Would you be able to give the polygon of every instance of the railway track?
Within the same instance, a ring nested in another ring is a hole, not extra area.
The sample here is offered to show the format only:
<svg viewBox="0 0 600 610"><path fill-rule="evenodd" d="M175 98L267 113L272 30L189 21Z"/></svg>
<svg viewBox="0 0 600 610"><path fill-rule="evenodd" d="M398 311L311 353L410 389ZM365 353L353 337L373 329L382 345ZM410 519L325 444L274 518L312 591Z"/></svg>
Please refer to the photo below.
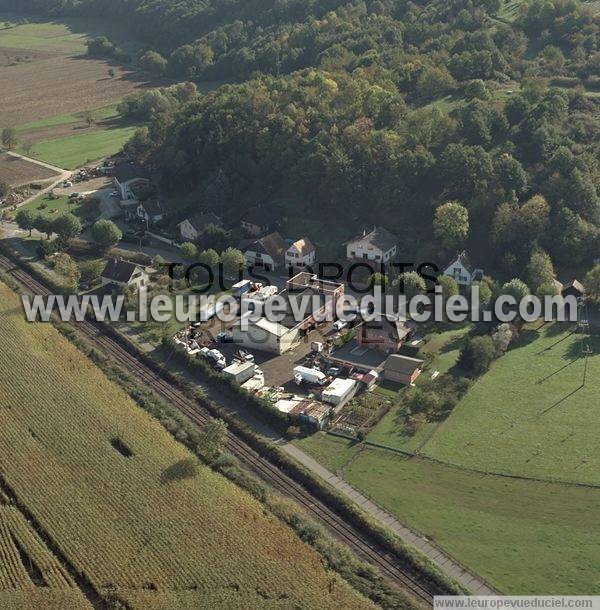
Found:
<svg viewBox="0 0 600 610"><path fill-rule="evenodd" d="M241 464L283 495L292 498L311 516L339 540L346 544L356 555L378 568L383 576L402 590L410 594L421 604L433 606L433 595L449 593L429 582L422 582L413 568L407 566L397 557L371 540L365 533L348 523L327 504L316 497L299 483L283 472L266 457L260 455L244 441L229 430L226 444L227 450L237 458ZM110 336L104 333L102 325L97 322L85 321L73 325L117 364L131 374L143 385L150 388L197 425L202 425L213 418L208 409L200 401L184 395L165 378L140 361L134 349L127 349ZM47 296L51 293L45 286L9 258L0 254L0 268L9 274L31 293Z"/></svg>

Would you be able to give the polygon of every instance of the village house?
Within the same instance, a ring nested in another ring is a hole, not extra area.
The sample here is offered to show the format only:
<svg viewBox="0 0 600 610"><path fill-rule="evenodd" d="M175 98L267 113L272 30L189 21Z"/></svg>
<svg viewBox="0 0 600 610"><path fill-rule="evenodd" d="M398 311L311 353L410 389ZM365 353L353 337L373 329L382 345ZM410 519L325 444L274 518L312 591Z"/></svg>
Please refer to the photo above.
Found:
<svg viewBox="0 0 600 610"><path fill-rule="evenodd" d="M451 277L456 281L459 287L470 288L473 282L482 280L483 274L483 270L474 267L468 257L465 251L464 251L457 255L455 260L450 263L443 272L444 275Z"/></svg>
<svg viewBox="0 0 600 610"><path fill-rule="evenodd" d="M422 360L402 355L391 355L387 360L384 366L384 379L390 381L405 385L409 385L413 384L422 372L424 365L424 361Z"/></svg>
<svg viewBox="0 0 600 610"><path fill-rule="evenodd" d="M258 267L262 268L266 271L271 271L280 268L284 265L284 261L286 249L286 245L279 232L275 232L258 239L249 244L244 250L247 264L252 267Z"/></svg>
<svg viewBox="0 0 600 610"><path fill-rule="evenodd" d="M308 237L306 237L296 241L289 246L285 254L285 262L286 268L290 268L301 269L314 264L316 260L316 249Z"/></svg>
<svg viewBox="0 0 600 610"><path fill-rule="evenodd" d="M136 211L137 218L145 222L147 226L159 222L165 218L166 214L158 199L153 198L138 204Z"/></svg>
<svg viewBox="0 0 600 610"><path fill-rule="evenodd" d="M114 285L122 288L131 287L137 292L142 287L147 285L149 277L144 267L134 263L120 259L110 258L101 274L101 282L102 286Z"/></svg>
<svg viewBox="0 0 600 610"><path fill-rule="evenodd" d="M397 354L402 346L410 337L412 331L407 325L405 320L399 317L385 316L380 320L376 321L364 321L357 327L356 338L358 345L367 348L375 349L385 353Z"/></svg>
<svg viewBox="0 0 600 610"><path fill-rule="evenodd" d="M396 236L386 229L382 227L375 227L369 234L365 231L359 236L346 243L347 260L355 262L361 261L373 263L388 263L395 257L399 240Z"/></svg>
<svg viewBox="0 0 600 610"><path fill-rule="evenodd" d="M267 208L259 207L255 207L248 210L241 219L241 229L247 236L258 237L265 235L274 231L278 224L278 219L277 215Z"/></svg>
<svg viewBox="0 0 600 610"><path fill-rule="evenodd" d="M203 234L210 225L218 227L223 227L222 219L218 216L211 212L206 213L198 213L189 218L185 219L177 225L182 239L186 241L193 242L197 241L199 237Z"/></svg>

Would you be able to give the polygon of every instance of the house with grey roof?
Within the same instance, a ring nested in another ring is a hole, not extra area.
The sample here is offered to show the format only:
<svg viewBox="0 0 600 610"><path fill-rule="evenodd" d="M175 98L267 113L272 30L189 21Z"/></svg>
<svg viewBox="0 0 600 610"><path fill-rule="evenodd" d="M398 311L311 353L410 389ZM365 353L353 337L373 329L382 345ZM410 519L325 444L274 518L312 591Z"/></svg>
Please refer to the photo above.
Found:
<svg viewBox="0 0 600 610"><path fill-rule="evenodd" d="M136 292L142 287L147 285L149 277L146 269L142 266L132 262L121 259L112 258L107 261L107 263L101 274L101 282L102 286L118 286L122 288L132 287Z"/></svg>
<svg viewBox="0 0 600 610"><path fill-rule="evenodd" d="M376 227L368 233L365 229L362 234L347 242L346 247L346 255L348 260L354 262L364 262L380 264L389 262L394 258L397 253L399 238L383 227Z"/></svg>
<svg viewBox="0 0 600 610"><path fill-rule="evenodd" d="M424 361L419 359L403 355L394 354L387 359L384 366L384 378L386 380L407 385L413 384L420 375L424 367Z"/></svg>

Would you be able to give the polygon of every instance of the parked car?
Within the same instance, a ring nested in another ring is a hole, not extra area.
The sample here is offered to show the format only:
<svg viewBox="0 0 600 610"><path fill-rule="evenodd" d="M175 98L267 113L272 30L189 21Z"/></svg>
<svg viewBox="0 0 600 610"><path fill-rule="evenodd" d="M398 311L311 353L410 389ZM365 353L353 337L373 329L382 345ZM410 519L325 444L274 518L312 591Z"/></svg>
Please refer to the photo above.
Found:
<svg viewBox="0 0 600 610"><path fill-rule="evenodd" d="M71 180L67 180L63 182L63 187L65 188L69 188L73 186L73 182Z"/></svg>
<svg viewBox="0 0 600 610"><path fill-rule="evenodd" d="M217 341L220 343L233 343L233 337L231 334L224 332L220 332L217 336Z"/></svg>

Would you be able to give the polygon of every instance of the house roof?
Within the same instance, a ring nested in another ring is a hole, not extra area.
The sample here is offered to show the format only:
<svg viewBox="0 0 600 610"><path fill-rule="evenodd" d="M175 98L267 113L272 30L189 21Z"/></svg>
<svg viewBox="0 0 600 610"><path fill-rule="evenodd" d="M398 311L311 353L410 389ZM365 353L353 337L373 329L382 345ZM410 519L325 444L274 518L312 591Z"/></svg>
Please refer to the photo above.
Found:
<svg viewBox="0 0 600 610"><path fill-rule="evenodd" d="M449 268L458 263L462 264L462 265L471 275L475 270L475 268L471 262L466 252L467 251L463 251L458 254L456 258L452 261L450 263L447 268Z"/></svg>
<svg viewBox="0 0 600 610"><path fill-rule="evenodd" d="M403 340L410 334L411 330L405 323L405 320L400 318L394 317L382 316L381 321L376 321L370 322L364 321L361 326L364 326L368 334L368 330L378 331L382 330L388 332L390 337L394 339Z"/></svg>
<svg viewBox="0 0 600 610"><path fill-rule="evenodd" d="M273 233L258 239L249 244L245 249L245 252L250 251L270 255L274 260L282 261L286 249L286 245L281 235L277 232L273 232Z"/></svg>
<svg viewBox="0 0 600 610"><path fill-rule="evenodd" d="M222 226L222 219L211 211L206 213L197 213L188 219L187 219L196 231L201 232L205 230L208 225Z"/></svg>
<svg viewBox="0 0 600 610"><path fill-rule="evenodd" d="M298 251L301 256L304 256L316 250L315 246L312 243L308 237L303 238L298 240L291 245L288 249L294 248Z"/></svg>
<svg viewBox="0 0 600 610"><path fill-rule="evenodd" d="M574 290L578 292L583 295L584 293L585 295L585 289L583 285L576 279L573 280L573 281L565 285L564 286L563 291L570 290L568 289Z"/></svg>
<svg viewBox="0 0 600 610"><path fill-rule="evenodd" d="M385 370L410 375L420 368L424 365L424 361L422 360L402 355L391 355L387 360L384 366Z"/></svg>
<svg viewBox="0 0 600 610"><path fill-rule="evenodd" d="M164 214L164 211L158 199L150 199L140 204L149 216L156 216Z"/></svg>
<svg viewBox="0 0 600 610"><path fill-rule="evenodd" d="M372 231L368 233L364 230L362 236L361 234L347 243L353 243L362 241L366 241L375 247L384 252L388 251L398 244L399 238L383 227L375 227Z"/></svg>
<svg viewBox="0 0 600 610"><path fill-rule="evenodd" d="M249 209L243 216L241 220L244 222L258 226L267 226L275 224L279 218L271 209L258 206Z"/></svg>
<svg viewBox="0 0 600 610"><path fill-rule="evenodd" d="M279 337L286 335L290 330L278 323L270 321L266 318L261 318L253 323L250 319L244 323L247 324L249 331L253 327L258 328L272 335ZM241 327L243 322L241 319L236 322L235 326ZM250 312L245 316L249 317L252 313Z"/></svg>
<svg viewBox="0 0 600 610"><path fill-rule="evenodd" d="M137 269L143 269L143 267L134 263L120 259L115 259L113 258L108 260L106 265L101 275L101 277L117 282L126 283L130 281L132 276Z"/></svg>

